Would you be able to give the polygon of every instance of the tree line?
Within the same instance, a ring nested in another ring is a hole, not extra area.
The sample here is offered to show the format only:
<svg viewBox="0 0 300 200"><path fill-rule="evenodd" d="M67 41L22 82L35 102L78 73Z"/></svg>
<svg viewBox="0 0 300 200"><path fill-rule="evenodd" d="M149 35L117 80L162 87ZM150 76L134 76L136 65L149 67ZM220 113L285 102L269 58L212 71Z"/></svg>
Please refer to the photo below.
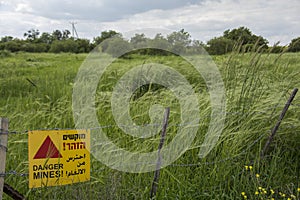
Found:
<svg viewBox="0 0 300 200"><path fill-rule="evenodd" d="M258 51L263 52L280 53L284 51L293 52L300 52L300 37L293 39L288 46L280 46L278 43L273 46L268 46L269 41L261 36L254 35L248 27L240 27L238 28L224 31L222 36L210 39L206 44L199 40L193 40L190 34L183 29L171 33L165 36L159 33L153 38L146 37L144 33L136 34L128 40L123 37L121 33L111 30L101 32L100 36L95 37L91 40L71 37L71 34L69 30L56 30L51 33L45 32L41 33L39 30L31 29L24 33L24 39L14 38L11 36L2 37L0 41L0 51L4 50L12 52L22 51L29 52L45 52L58 53L62 52L81 53L87 53L98 46L97 50L108 53L114 56L118 56L121 52L132 49L139 49L132 52L134 53L144 54L167 55L170 53L161 49L166 49L177 54L199 54L205 49L210 55L219 55L228 53L234 50L245 52ZM159 47L155 49L150 47Z"/></svg>

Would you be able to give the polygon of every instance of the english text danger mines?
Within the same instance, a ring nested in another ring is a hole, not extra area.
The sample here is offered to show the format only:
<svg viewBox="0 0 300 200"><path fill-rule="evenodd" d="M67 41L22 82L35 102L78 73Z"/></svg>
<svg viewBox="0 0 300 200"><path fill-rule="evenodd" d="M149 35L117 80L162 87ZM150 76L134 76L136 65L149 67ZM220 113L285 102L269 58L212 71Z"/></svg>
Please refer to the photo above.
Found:
<svg viewBox="0 0 300 200"><path fill-rule="evenodd" d="M44 165L33 165L33 179L50 178L56 178L63 177L63 164L46 164Z"/></svg>

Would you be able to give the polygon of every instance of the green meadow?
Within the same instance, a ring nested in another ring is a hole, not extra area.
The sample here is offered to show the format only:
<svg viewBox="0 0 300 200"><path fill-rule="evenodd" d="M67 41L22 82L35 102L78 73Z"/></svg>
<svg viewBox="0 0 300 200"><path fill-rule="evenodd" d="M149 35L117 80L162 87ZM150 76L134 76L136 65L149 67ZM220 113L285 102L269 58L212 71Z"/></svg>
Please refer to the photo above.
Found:
<svg viewBox="0 0 300 200"><path fill-rule="evenodd" d="M300 53L271 54L265 53L233 53L212 57L220 72L224 82L226 97L226 115L224 129L216 145L206 157L200 159L198 154L210 121L211 110L208 90L203 79L192 66L178 56L155 56L133 55L115 60L106 70L100 79L96 93L95 102L99 124L106 127L102 129L115 144L130 151L147 152L157 151L160 138L159 134L148 139L137 139L124 133L117 125L112 114L111 102L112 92L116 83L126 72L135 66L157 63L172 67L187 79L196 93L200 110L200 118L197 136L187 151L171 165L161 169L156 199L296 199L300 198L300 92L295 98L280 126L264 158L260 158L260 154L288 99L294 88L300 88ZM14 171L18 173L6 175L5 182L30 199L149 199L154 172L140 173L128 173L111 169L91 156L91 181L63 186L57 186L28 189L28 151L27 130L52 129L75 129L72 107L72 95L74 83L77 73L88 54L50 53L13 53L1 52L0 57L0 116L9 118L9 130L18 134L9 134L6 167L6 172ZM151 123L149 112L151 105L157 104L171 108L166 144L170 143L180 127L180 103L168 89L155 84L142 87L135 92L130 101L130 115L135 124L142 125ZM6 194L3 199L11 199Z"/></svg>

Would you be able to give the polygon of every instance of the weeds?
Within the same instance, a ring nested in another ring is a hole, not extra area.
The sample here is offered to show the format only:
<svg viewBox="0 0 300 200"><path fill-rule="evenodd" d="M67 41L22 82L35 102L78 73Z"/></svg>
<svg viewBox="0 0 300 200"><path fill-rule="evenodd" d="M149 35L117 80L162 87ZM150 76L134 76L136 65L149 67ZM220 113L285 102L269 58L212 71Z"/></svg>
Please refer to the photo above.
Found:
<svg viewBox="0 0 300 200"><path fill-rule="evenodd" d="M227 106L227 113L225 127L217 145L206 158L200 159L198 153L208 127L210 116L209 96L203 80L192 67L178 57L169 56L155 56L151 58L133 55L134 59L118 59L107 70L100 81L95 99L97 107L98 120L101 125L114 125L102 130L118 145L132 151L137 150L143 152L156 151L159 140L159 135L148 140L137 139L123 133L115 124L111 109L110 99L113 86L124 73L134 66L155 62L173 67L182 74L190 81L198 96L200 108L199 114L201 119L197 137L190 148L172 165L162 169L157 199L289 199L299 199L300 188L299 175L300 163L299 146L300 136L299 111L300 99L298 94L284 120L276 137L271 146L270 153L264 162L246 166L243 165L257 159L267 136L275 123L292 89L299 86L299 54L289 54L277 55L252 52L242 54L234 53L224 56L218 56L213 58L219 67L226 86ZM82 54L39 54L19 53L12 56L1 57L0 64L0 115L10 118L10 130L22 131L35 129L74 128L72 108L72 90L73 82L79 67L86 55ZM29 199L148 199L153 178L153 173L133 174L114 171L91 157L91 181L59 187L28 189L28 177L9 175L5 178L5 182L12 185ZM130 112L132 118L136 124L146 124L150 122L148 111L151 105L158 104L165 106L171 106L171 112L166 143L170 142L180 127L175 125L180 124L180 106L174 95L164 88L149 85L137 92L137 96L131 99ZM28 173L27 142L27 135L23 134L9 135L7 163L6 171L15 170L21 173ZM184 164L198 164L189 166Z"/></svg>

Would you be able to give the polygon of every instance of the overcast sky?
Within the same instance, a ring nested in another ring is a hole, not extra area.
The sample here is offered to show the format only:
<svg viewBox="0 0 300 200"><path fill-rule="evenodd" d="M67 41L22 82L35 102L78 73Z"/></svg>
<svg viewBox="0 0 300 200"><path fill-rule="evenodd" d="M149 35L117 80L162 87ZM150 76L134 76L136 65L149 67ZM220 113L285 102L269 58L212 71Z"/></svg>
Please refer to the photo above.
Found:
<svg viewBox="0 0 300 200"><path fill-rule="evenodd" d="M23 33L32 28L37 29L41 32L51 32L57 29L62 30L67 29L72 30L70 22L73 21L77 23L76 27L79 37L91 39L96 36L100 35L101 31L113 29L122 33L134 31L136 29L144 29L151 30L158 33L163 30L177 31L183 28L191 34L194 39L198 39L205 42L216 36L220 36L227 29L237 28L241 26L246 26L255 34L260 35L268 39L271 45L278 41L285 45L289 43L293 38L300 37L300 0L0 0L0 37L10 35L16 37L23 38Z"/></svg>

